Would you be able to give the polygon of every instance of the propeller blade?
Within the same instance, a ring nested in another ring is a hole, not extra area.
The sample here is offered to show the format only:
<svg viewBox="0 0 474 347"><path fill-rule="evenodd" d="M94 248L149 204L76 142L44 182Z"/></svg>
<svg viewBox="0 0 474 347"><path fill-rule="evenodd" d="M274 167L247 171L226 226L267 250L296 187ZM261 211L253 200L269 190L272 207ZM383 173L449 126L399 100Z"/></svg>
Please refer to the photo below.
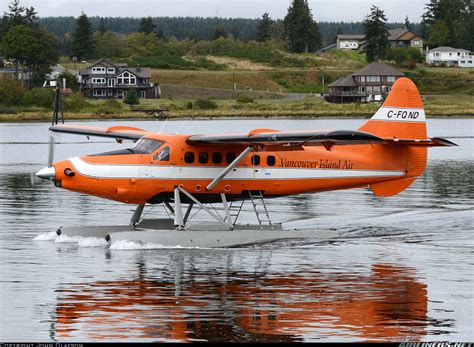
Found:
<svg viewBox="0 0 474 347"><path fill-rule="evenodd" d="M54 137L50 132L49 135L49 139L50 137L49 145L48 162L48 167L51 167L53 163L54 159Z"/></svg>

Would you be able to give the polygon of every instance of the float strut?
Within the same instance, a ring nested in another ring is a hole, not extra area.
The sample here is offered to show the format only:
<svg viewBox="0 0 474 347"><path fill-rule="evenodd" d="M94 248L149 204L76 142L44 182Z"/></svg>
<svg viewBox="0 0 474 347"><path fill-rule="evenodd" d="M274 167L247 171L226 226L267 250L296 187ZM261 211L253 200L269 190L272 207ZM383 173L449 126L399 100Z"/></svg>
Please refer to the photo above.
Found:
<svg viewBox="0 0 474 347"><path fill-rule="evenodd" d="M145 204L141 204L143 205L138 205L134 212L134 213L130 221L130 225L131 225L134 227L139 222L143 211L145 206Z"/></svg>
<svg viewBox="0 0 474 347"><path fill-rule="evenodd" d="M184 228L184 222L183 218L181 202L180 197L180 190L177 186L174 190L174 225L176 226L177 230L183 230Z"/></svg>

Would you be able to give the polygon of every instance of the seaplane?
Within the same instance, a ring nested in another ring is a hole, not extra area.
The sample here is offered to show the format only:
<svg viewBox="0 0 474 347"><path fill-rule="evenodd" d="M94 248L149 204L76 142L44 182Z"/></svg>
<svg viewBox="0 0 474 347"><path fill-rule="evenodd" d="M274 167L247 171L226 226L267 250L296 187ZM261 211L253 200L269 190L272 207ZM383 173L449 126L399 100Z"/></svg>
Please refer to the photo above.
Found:
<svg viewBox="0 0 474 347"><path fill-rule="evenodd" d="M311 230L286 230L279 224L272 222L264 200L305 193L368 187L377 197L389 197L401 192L411 185L426 169L428 147L457 145L446 139L428 137L423 103L416 85L406 77L397 80L382 105L372 118L356 130L327 130L282 131L271 129L255 129L243 134L167 134L152 132L129 126L114 126L106 128L66 124L58 122L57 111L49 130L55 134L70 134L111 138L118 142L133 141L134 145L125 149L72 158L56 162L36 173L37 177L53 181L56 187L137 206L127 226L71 227L58 229L57 234L105 237L107 241L126 240L193 247L226 247L284 239L334 237L334 233ZM163 204L170 218L145 220L141 217L146 204L150 205ZM255 213L256 223L252 225L237 224L244 202L250 202ZM191 213L195 208L208 214L213 222L198 226L192 224Z"/></svg>

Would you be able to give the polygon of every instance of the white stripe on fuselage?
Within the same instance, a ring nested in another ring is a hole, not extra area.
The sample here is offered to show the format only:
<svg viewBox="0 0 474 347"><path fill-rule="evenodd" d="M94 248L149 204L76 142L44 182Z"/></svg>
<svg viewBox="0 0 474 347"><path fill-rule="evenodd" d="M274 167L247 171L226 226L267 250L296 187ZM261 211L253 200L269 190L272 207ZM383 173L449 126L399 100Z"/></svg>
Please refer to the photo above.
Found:
<svg viewBox="0 0 474 347"><path fill-rule="evenodd" d="M135 165L113 164L93 164L85 162L81 158L78 157L69 159L77 171L82 175L96 178L119 179L127 179L131 178L140 179L159 179L190 180L213 179L221 173L224 167L169 166L159 165ZM378 177L401 177L405 175L404 171L394 170L363 170L341 169L318 169L296 168L265 168L237 167L226 176L224 180L243 180L247 179L266 180L309 179L359 178Z"/></svg>

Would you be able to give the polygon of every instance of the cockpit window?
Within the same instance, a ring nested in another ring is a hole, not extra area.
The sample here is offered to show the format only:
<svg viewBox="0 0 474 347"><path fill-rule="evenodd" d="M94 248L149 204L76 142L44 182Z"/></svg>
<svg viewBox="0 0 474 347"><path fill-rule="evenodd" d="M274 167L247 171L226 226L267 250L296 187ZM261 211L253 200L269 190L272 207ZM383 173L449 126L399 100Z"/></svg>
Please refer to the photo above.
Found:
<svg viewBox="0 0 474 347"><path fill-rule="evenodd" d="M147 154L151 153L161 146L164 142L148 139L142 138L137 141L132 149L136 154Z"/></svg>
<svg viewBox="0 0 474 347"><path fill-rule="evenodd" d="M160 150L160 151L158 155L158 160L161 161L169 161L170 159L170 147L167 146Z"/></svg>

